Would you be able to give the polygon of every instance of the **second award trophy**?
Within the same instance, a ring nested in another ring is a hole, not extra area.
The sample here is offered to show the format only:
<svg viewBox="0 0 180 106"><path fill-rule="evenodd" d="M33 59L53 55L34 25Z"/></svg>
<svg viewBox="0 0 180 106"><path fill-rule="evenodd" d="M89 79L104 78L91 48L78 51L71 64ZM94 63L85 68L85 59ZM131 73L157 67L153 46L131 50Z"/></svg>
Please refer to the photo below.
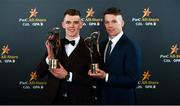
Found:
<svg viewBox="0 0 180 106"><path fill-rule="evenodd" d="M89 35L91 36L86 37L85 40L84 39L86 45L90 52L91 64L91 66L90 67L92 72L95 73L96 73L96 69L99 68L99 58L100 54L99 49L99 42L100 32L94 32Z"/></svg>

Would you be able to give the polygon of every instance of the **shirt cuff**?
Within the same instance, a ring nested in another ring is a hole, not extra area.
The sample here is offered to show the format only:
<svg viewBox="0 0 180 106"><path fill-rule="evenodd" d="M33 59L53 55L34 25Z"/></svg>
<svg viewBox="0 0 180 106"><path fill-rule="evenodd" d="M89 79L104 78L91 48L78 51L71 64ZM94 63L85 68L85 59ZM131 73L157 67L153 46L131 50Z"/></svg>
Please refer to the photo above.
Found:
<svg viewBox="0 0 180 106"><path fill-rule="evenodd" d="M105 80L105 82L108 82L109 75L110 74L106 73Z"/></svg>
<svg viewBox="0 0 180 106"><path fill-rule="evenodd" d="M72 76L73 76L72 72L69 72L69 79L67 79L67 82L72 82Z"/></svg>
<svg viewBox="0 0 180 106"><path fill-rule="evenodd" d="M50 64L49 61L48 57L46 57L46 64L49 65Z"/></svg>

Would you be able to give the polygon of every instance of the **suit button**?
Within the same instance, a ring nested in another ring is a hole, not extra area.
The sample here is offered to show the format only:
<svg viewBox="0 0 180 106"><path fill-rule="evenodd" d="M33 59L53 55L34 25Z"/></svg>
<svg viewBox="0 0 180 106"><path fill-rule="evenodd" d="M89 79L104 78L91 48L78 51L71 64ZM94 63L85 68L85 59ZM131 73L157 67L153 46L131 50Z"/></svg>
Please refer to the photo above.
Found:
<svg viewBox="0 0 180 106"><path fill-rule="evenodd" d="M96 89L96 86L94 85L91 86L93 87L91 88Z"/></svg>

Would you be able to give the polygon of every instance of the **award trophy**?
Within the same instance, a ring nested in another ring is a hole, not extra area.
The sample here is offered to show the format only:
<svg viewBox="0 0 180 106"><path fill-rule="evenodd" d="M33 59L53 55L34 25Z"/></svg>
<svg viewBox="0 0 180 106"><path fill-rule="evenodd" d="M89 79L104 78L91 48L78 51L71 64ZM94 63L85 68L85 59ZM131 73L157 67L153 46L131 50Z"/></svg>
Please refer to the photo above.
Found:
<svg viewBox="0 0 180 106"><path fill-rule="evenodd" d="M94 32L90 34L90 36L85 38L85 40L84 40L86 45L90 52L91 64L91 66L90 67L92 72L95 73L96 73L96 69L99 68L99 58L100 54L99 49L99 42L100 32Z"/></svg>
<svg viewBox="0 0 180 106"><path fill-rule="evenodd" d="M60 48L60 38L59 34L60 28L59 27L55 27L51 30L50 35L51 37L52 35L52 39L47 41L50 43L51 48L52 48L50 52L52 57L51 58L50 60L49 58L49 70L61 67L58 65L59 60L57 59L57 55Z"/></svg>

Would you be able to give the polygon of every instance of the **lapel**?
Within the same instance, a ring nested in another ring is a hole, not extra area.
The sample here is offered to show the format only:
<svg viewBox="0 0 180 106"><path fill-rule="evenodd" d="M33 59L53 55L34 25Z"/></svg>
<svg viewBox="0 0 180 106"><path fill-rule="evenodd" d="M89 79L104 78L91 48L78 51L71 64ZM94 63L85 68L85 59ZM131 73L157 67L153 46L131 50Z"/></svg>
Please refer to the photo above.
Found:
<svg viewBox="0 0 180 106"><path fill-rule="evenodd" d="M100 61L103 65L104 63L104 55L106 46L108 42L108 38L107 40L104 40L100 45Z"/></svg>
<svg viewBox="0 0 180 106"><path fill-rule="evenodd" d="M103 41L100 46L100 52L102 58L103 56L103 62L104 60L104 54L106 46L108 42L108 38L107 40Z"/></svg>
<svg viewBox="0 0 180 106"><path fill-rule="evenodd" d="M118 41L114 48L109 57L105 63L106 64L110 64L111 63L113 58L115 57L116 58L118 52L120 47L125 39L126 37L124 33L122 36Z"/></svg>
<svg viewBox="0 0 180 106"><path fill-rule="evenodd" d="M83 43L83 41L80 37L80 40L78 44L71 54L70 53L69 59L72 60L73 58L74 57L78 56L79 52L81 52L81 47Z"/></svg>

